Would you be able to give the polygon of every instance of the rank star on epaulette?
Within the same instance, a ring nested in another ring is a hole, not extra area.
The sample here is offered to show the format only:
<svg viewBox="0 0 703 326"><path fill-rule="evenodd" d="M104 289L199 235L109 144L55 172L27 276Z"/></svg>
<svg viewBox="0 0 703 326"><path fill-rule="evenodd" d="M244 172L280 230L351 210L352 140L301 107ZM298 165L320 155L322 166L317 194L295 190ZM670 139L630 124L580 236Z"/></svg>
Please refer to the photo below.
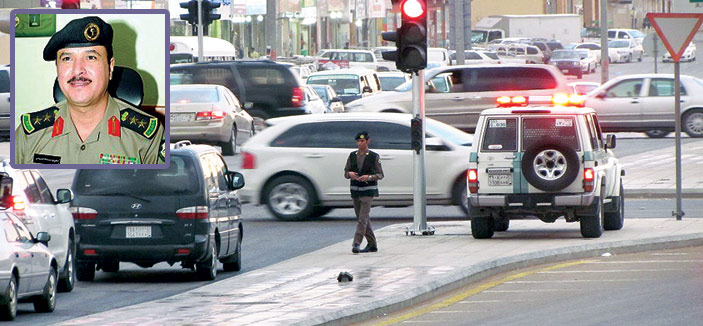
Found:
<svg viewBox="0 0 703 326"><path fill-rule="evenodd" d="M124 127L134 131L146 138L151 139L155 135L159 128L159 122L157 118L144 114L138 112L130 108L126 108L120 111L120 116L122 121L126 121L128 122L120 125Z"/></svg>
<svg viewBox="0 0 703 326"><path fill-rule="evenodd" d="M58 107L51 107L40 111L24 114L22 114L20 118L23 130L28 135L40 130L42 130L52 126L54 123L56 115L58 112Z"/></svg>

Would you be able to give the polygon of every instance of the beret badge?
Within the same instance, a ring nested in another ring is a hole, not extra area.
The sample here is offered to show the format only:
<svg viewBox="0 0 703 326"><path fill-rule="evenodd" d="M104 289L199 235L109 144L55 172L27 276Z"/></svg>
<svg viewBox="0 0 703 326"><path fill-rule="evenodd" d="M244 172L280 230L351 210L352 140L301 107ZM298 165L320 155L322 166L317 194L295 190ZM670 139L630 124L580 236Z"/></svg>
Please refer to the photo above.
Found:
<svg viewBox="0 0 703 326"><path fill-rule="evenodd" d="M96 24L92 22L88 24L87 24L83 32L84 36L87 41L92 42L96 40L99 36L100 34L100 30L97 24Z"/></svg>

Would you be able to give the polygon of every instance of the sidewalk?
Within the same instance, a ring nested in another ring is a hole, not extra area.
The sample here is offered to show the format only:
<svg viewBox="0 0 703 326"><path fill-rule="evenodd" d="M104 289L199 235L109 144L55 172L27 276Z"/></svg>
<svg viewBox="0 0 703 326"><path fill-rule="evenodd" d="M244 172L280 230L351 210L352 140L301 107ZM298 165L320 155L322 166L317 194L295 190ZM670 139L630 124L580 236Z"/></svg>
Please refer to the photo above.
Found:
<svg viewBox="0 0 703 326"><path fill-rule="evenodd" d="M626 156L617 158L624 166L626 174L623 178L623 184L627 196L634 197L676 197L676 173L675 146L671 147L650 151L639 154ZM682 144L682 197L693 198L703 198L703 139Z"/></svg>
<svg viewBox="0 0 703 326"><path fill-rule="evenodd" d="M536 220L523 220L511 221L510 231L498 233L491 240L475 240L470 236L470 222L453 222L431 223L437 230L434 236L405 236L405 225L392 225L377 231L380 252L353 255L348 240L259 270L240 275L171 297L70 320L59 325L295 325L346 324L413 304L493 274L531 265L588 257L597 257L606 252L614 254L703 244L703 212L697 212L681 221L673 219L640 219L626 220L624 230L608 231L599 239L585 239L581 237L578 223L567 223L562 220L549 224ZM339 284L335 278L342 270L354 274L353 282Z"/></svg>

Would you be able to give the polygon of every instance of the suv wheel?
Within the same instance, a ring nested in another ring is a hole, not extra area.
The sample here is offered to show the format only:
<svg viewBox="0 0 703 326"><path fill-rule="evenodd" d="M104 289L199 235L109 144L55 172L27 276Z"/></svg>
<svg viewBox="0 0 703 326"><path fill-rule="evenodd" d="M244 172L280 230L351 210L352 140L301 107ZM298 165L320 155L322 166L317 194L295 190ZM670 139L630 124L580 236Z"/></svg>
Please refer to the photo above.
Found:
<svg viewBox="0 0 703 326"><path fill-rule="evenodd" d="M57 278L57 271L52 267L49 274L48 278L43 290L42 294L34 299L33 304L36 312L54 312L56 304L57 284L56 280Z"/></svg>
<svg viewBox="0 0 703 326"><path fill-rule="evenodd" d="M472 236L476 239L487 239L491 238L494 234L495 220L491 217L475 216L471 218L471 228Z"/></svg>
<svg viewBox="0 0 703 326"><path fill-rule="evenodd" d="M599 196L597 199L596 206L592 215L585 215L580 217L580 228L582 236L586 238L598 238L602 235L603 231L604 214L603 203L603 197Z"/></svg>
<svg viewBox="0 0 703 326"><path fill-rule="evenodd" d="M233 126L229 140L221 145L222 150L222 154L226 156L231 156L235 154L236 148L236 139L237 131L236 127Z"/></svg>
<svg viewBox="0 0 703 326"><path fill-rule="evenodd" d="M215 279L217 274L217 254L216 249L214 243L210 243L210 254L206 261L196 264L196 271L198 279L206 281L210 281Z"/></svg>
<svg viewBox="0 0 703 326"><path fill-rule="evenodd" d="M308 181L301 177L297 176L282 176L273 180L265 187L264 194L264 199L269 210L276 217L282 220L302 220L312 215L315 199L313 188Z"/></svg>
<svg viewBox="0 0 703 326"><path fill-rule="evenodd" d="M233 272L240 271L242 266L241 259L241 250L242 252L241 243L241 236L240 236L236 253L225 259L221 260L223 267L224 271L229 272Z"/></svg>
<svg viewBox="0 0 703 326"><path fill-rule="evenodd" d="M576 178L578 174L579 162L577 154L575 150L561 143L547 142L538 142L526 150L521 165L525 177L532 186L544 191L558 191L570 185Z"/></svg>
<svg viewBox="0 0 703 326"><path fill-rule="evenodd" d="M10 321L15 319L17 311L17 282L15 276L11 274L9 283L5 293L3 296L7 302L0 304L0 319Z"/></svg>
<svg viewBox="0 0 703 326"><path fill-rule="evenodd" d="M650 130L645 132L646 135L651 138L662 138L667 136L670 132L668 131L653 129L655 130Z"/></svg>
<svg viewBox="0 0 703 326"><path fill-rule="evenodd" d="M59 278L58 289L61 292L71 292L74 287L75 283L76 276L75 263L75 245L73 239L70 239L69 241L65 264L64 265L64 270L62 274Z"/></svg>
<svg viewBox="0 0 703 326"><path fill-rule="evenodd" d="M93 263L77 263L77 279L80 281L93 281L95 276L95 264Z"/></svg>
<svg viewBox="0 0 703 326"><path fill-rule="evenodd" d="M618 204L617 210L614 212L605 212L604 225L604 230L618 230L622 229L624 222L624 189L621 183L619 196L612 197L612 201Z"/></svg>
<svg viewBox="0 0 703 326"><path fill-rule="evenodd" d="M699 138L703 136L703 110L698 109L696 110L692 110L686 113L682 119L682 123L684 131L691 137Z"/></svg>

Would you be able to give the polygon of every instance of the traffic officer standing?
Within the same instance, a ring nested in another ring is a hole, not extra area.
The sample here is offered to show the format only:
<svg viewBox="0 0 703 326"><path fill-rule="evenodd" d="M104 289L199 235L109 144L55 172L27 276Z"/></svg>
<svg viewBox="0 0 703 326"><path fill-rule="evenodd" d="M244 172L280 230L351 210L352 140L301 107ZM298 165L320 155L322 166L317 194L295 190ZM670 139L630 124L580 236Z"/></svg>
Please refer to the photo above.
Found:
<svg viewBox="0 0 703 326"><path fill-rule="evenodd" d="M344 169L344 174L345 178L350 179L350 190L356 216L358 222L352 246L352 253L367 252L374 252L378 251L375 235L371 226L369 214L373 198L379 196L378 187L378 180L383 179L384 175L378 154L368 149L370 141L369 134L365 131L361 131L355 137L357 144L358 150L350 153ZM359 248L364 236L367 241L367 246L363 249Z"/></svg>
<svg viewBox="0 0 703 326"><path fill-rule="evenodd" d="M158 119L119 99L110 96L107 90L113 71L115 61L112 48L113 31L111 26L98 17L92 16L73 20L51 38L43 50L43 59L56 62L58 84L67 99L49 108L39 111L21 115L20 124L15 131L15 164L37 163L54 164L154 164L165 163L164 129Z"/></svg>

